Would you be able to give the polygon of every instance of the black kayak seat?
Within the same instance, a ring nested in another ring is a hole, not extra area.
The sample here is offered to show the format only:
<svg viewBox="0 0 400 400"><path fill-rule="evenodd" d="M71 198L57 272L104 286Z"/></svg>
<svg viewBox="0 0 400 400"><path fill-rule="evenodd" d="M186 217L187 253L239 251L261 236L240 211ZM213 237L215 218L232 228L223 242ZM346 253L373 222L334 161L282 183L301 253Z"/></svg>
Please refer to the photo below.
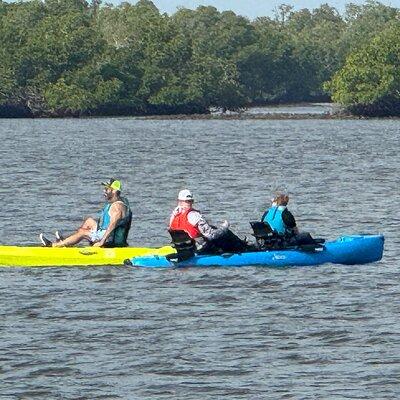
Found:
<svg viewBox="0 0 400 400"><path fill-rule="evenodd" d="M178 262L186 260L194 256L196 248L195 242L185 231L181 230L168 230L172 240L172 245L176 250L177 253L173 253L166 256L167 259L171 261L176 261Z"/></svg>
<svg viewBox="0 0 400 400"><path fill-rule="evenodd" d="M268 223L264 222L256 221L251 221L250 224L253 230L253 234L252 235L256 238L260 238L264 239L271 238L276 235Z"/></svg>
<svg viewBox="0 0 400 400"><path fill-rule="evenodd" d="M126 229L124 233L124 240L125 246L128 246L128 242L127 241L130 229L132 224L132 220L133 216L131 211L130 210L128 217L128 219L126 225Z"/></svg>
<svg viewBox="0 0 400 400"><path fill-rule="evenodd" d="M255 237L257 245L261 251L267 249L279 247L282 241L282 237L275 232L267 222L251 221L250 224L253 231L252 235Z"/></svg>
<svg viewBox="0 0 400 400"><path fill-rule="evenodd" d="M324 249L323 243L325 242L325 239L318 238L314 239L308 232L303 232L293 236L284 236L280 235L272 229L268 223L259 221L249 222L253 230L253 235L256 239L257 244L260 250L285 249L290 249L308 252L320 251Z"/></svg>

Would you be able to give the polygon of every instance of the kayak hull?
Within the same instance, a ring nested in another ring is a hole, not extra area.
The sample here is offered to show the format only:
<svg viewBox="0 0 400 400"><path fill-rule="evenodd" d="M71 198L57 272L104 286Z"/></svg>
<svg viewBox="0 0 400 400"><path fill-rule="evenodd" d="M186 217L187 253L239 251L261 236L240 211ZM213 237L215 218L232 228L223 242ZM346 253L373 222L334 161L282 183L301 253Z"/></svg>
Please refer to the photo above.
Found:
<svg viewBox="0 0 400 400"><path fill-rule="evenodd" d="M353 265L354 264L363 264L378 261L382 258L384 243L384 235L352 235L350 236L343 236L334 241L328 241L320 251L310 252L293 249L240 253L217 255L198 255L184 261L178 263L170 261L164 256L159 255L136 257L131 257L129 264L136 267L163 268L190 267L237 267L253 265L259 266L276 267L310 266L328 263Z"/></svg>
<svg viewBox="0 0 400 400"><path fill-rule="evenodd" d="M114 248L86 247L53 248L49 247L33 247L11 246L0 246L0 267L48 267L77 266L123 265L125 259L129 257L149 255L151 254L164 255L174 252L173 248L169 246L158 248L144 248L136 247Z"/></svg>

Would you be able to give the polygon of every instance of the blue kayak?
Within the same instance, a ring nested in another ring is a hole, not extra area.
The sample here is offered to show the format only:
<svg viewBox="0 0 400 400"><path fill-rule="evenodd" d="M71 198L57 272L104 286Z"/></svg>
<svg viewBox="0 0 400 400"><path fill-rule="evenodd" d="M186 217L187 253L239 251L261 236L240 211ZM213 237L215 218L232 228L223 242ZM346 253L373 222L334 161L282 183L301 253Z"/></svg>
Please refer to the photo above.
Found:
<svg viewBox="0 0 400 400"><path fill-rule="evenodd" d="M298 249L290 249L259 251L217 255L196 255L184 261L178 262L164 256L148 256L134 257L124 262L128 265L137 267L154 268L199 267L238 267L251 265L255 266L278 267L309 266L320 265L326 263L354 265L352 264L363 264L378 261L382 258L384 243L384 235L351 235L349 236L343 236L333 241L328 241L318 249L311 251L306 251Z"/></svg>

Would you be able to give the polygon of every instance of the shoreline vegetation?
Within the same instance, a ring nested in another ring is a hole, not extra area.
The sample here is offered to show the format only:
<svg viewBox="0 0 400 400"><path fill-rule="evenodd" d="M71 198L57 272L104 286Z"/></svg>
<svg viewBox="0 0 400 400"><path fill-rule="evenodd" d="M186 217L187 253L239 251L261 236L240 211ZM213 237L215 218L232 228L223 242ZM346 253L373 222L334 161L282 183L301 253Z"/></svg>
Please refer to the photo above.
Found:
<svg viewBox="0 0 400 400"><path fill-rule="evenodd" d="M115 6L96 0L32 0L21 2L0 2L0 118L41 118L128 116L144 119L339 119L373 117L400 117L400 9L369 0L362 5L348 4L343 15L326 3L315 9L297 9L284 3L276 9L274 17L259 17L252 21L230 11L220 12L212 6L200 6L194 10L179 8L173 15L161 14L150 0L140 0L134 4L125 3ZM298 105L317 102L335 102L340 109L324 112L295 112L285 109L286 104ZM253 114L254 107L262 110Z"/></svg>
<svg viewBox="0 0 400 400"><path fill-rule="evenodd" d="M293 113L270 113L253 115L244 113L235 113L231 114L190 114L192 115L184 114L164 115L142 116L135 116L134 119L145 120L307 120L348 120L373 119L377 118L384 119L392 119L396 120L400 118L399 116L376 117L347 114L341 114L339 113L335 114L323 113L319 114L311 113L303 113L299 114Z"/></svg>
<svg viewBox="0 0 400 400"><path fill-rule="evenodd" d="M85 118L131 118L137 120L342 120L383 119L398 120L400 116L380 116L378 117L352 114L343 110L328 112L285 112L279 111L280 107L287 106L283 104L276 106L276 111L261 111L257 113L251 113L251 108L245 109L239 111L217 112L212 112L197 114L175 114L131 115L98 115L94 116L86 115L82 115L78 117L74 116L48 116L44 117L26 116L0 116L0 119L5 118L13 119L14 118L25 118L29 119L44 118L56 119L73 118ZM308 104L299 103L297 104L289 104L292 108L303 104L303 107L312 107L312 103Z"/></svg>

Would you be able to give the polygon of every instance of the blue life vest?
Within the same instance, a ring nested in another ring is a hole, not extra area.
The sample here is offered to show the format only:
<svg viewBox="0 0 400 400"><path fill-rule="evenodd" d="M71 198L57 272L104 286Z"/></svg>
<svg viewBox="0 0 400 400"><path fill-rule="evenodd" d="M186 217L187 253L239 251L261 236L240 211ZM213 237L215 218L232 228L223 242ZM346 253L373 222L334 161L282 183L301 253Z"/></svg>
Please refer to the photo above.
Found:
<svg viewBox="0 0 400 400"><path fill-rule="evenodd" d="M127 246L127 238L131 224L132 218L132 213L130 208L129 201L125 197L121 197L120 201L124 203L126 210L125 217L119 220L115 228L108 238L106 242L106 246L111 247L123 247ZM110 223L110 216L109 211L112 204L106 203L103 207L100 213L100 217L98 220L97 230L106 230Z"/></svg>
<svg viewBox="0 0 400 400"><path fill-rule="evenodd" d="M100 216L97 229L100 230L106 230L110 223L110 216L109 212L111 205L110 203L106 203L100 212Z"/></svg>
<svg viewBox="0 0 400 400"><path fill-rule="evenodd" d="M289 232L283 220L282 215L282 214L286 208L285 206L272 206L264 215L262 220L263 222L267 222L274 231L281 235L284 235Z"/></svg>

